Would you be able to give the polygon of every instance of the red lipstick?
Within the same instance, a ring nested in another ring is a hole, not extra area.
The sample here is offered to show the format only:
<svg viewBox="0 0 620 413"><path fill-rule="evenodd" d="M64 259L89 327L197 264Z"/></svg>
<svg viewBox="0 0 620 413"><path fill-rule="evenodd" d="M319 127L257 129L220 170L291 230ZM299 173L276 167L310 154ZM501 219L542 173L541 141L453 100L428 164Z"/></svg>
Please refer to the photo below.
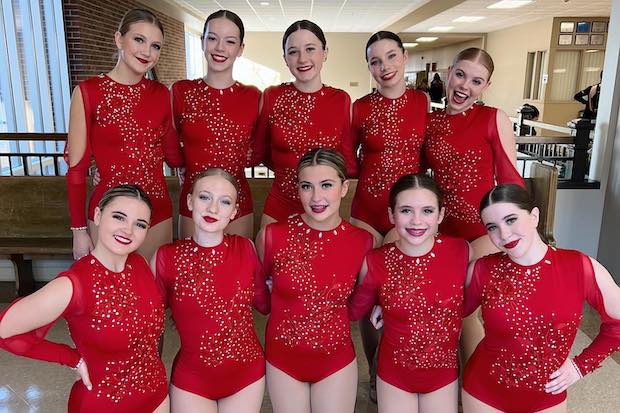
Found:
<svg viewBox="0 0 620 413"><path fill-rule="evenodd" d="M519 240L515 240L505 244L504 243L504 248L508 249L512 249L512 248L516 247L519 242Z"/></svg>
<svg viewBox="0 0 620 413"><path fill-rule="evenodd" d="M213 223L218 221L218 219L213 217L207 216L206 215L203 219L208 223Z"/></svg>

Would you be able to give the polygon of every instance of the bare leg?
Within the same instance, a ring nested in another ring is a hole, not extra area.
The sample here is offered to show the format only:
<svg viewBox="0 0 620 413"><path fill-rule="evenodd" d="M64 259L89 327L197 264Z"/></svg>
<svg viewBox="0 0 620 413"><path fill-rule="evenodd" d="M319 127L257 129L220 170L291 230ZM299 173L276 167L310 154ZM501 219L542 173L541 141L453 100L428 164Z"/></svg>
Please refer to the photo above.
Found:
<svg viewBox="0 0 620 413"><path fill-rule="evenodd" d="M376 374L377 350L381 336L382 330L378 330L373 326L368 317L364 316L358 323L365 355L369 366L369 398L376 403L377 397L377 386L376 382L377 378Z"/></svg>
<svg viewBox="0 0 620 413"><path fill-rule="evenodd" d="M383 241L383 236L376 230L371 226L365 222L354 218L349 218L349 222L353 225L366 230L372 234L374 239L374 248L381 246Z"/></svg>
<svg viewBox="0 0 620 413"><path fill-rule="evenodd" d="M354 413L357 390L357 384L358 372L356 359L348 365L320 381L310 386L312 413Z"/></svg>
<svg viewBox="0 0 620 413"><path fill-rule="evenodd" d="M567 400L564 400L563 402L559 404L549 408L540 411L537 413L565 413L568 411L567 406Z"/></svg>
<svg viewBox="0 0 620 413"><path fill-rule="evenodd" d="M225 230L225 233L238 235L249 239L253 239L254 223L254 217L253 212L244 216L240 217L229 223Z"/></svg>
<svg viewBox="0 0 620 413"><path fill-rule="evenodd" d="M451 383L430 393L418 394L419 402L419 413L432 413L436 412L449 413L458 413L458 391L459 389L458 380L456 380Z"/></svg>
<svg viewBox="0 0 620 413"><path fill-rule="evenodd" d="M163 402L157 407L153 413L169 413L170 411L170 398L168 395Z"/></svg>
<svg viewBox="0 0 620 413"><path fill-rule="evenodd" d="M169 218L149 228L146 238L144 242L138 251L149 262L151 258L159 247L167 243L171 243L173 238L172 235L172 218Z"/></svg>
<svg viewBox="0 0 620 413"><path fill-rule="evenodd" d="M476 312L463 319L461 341L461 347L464 360L463 361L463 366L471 356L477 346L484 336L484 330L479 318L479 309ZM473 258L474 260L492 253L498 252L498 250L492 243L487 235L478 238L471 243L473 251Z"/></svg>
<svg viewBox="0 0 620 413"><path fill-rule="evenodd" d="M262 378L247 386L231 396L218 400L218 413L259 413L261 408L265 387L265 377Z"/></svg>
<svg viewBox="0 0 620 413"><path fill-rule="evenodd" d="M386 235L383 241L383 243L384 245L389 243L394 242L399 239L399 236L395 228L392 228Z"/></svg>
<svg viewBox="0 0 620 413"><path fill-rule="evenodd" d="M178 239L186 239L192 236L193 232L194 226L192 218L186 217L182 215L179 215L178 228Z"/></svg>
<svg viewBox="0 0 620 413"><path fill-rule="evenodd" d="M384 381L379 376L377 379L378 412L382 413L418 413L418 407L419 399L418 394L405 391L394 386ZM436 412L440 412L442 410L436 410Z"/></svg>
<svg viewBox="0 0 620 413"><path fill-rule="evenodd" d="M171 408L171 413L218 413L218 407L217 402L179 388L171 384L170 387Z"/></svg>
<svg viewBox="0 0 620 413"><path fill-rule="evenodd" d="M269 224L277 221L276 219L268 215L263 214L261 218L261 219L260 230Z"/></svg>
<svg viewBox="0 0 620 413"><path fill-rule="evenodd" d="M310 384L296 380L284 372L267 362L266 365L266 376L268 392L270 397L274 413L312 413L310 401Z"/></svg>

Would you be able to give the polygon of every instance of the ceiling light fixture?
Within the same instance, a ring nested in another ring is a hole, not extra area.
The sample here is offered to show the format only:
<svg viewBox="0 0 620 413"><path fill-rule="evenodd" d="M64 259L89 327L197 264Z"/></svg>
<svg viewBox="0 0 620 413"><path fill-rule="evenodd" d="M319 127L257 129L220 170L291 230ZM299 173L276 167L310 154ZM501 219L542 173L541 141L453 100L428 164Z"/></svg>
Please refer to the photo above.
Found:
<svg viewBox="0 0 620 413"><path fill-rule="evenodd" d="M438 38L439 37L434 37L424 36L416 39L416 42L432 42L437 40Z"/></svg>
<svg viewBox="0 0 620 413"><path fill-rule="evenodd" d="M455 28L452 26L436 26L429 29L429 32L446 32L450 31Z"/></svg>
<svg viewBox="0 0 620 413"><path fill-rule="evenodd" d="M481 16L462 16L452 20L453 22L462 23L467 23L476 22L484 19L487 17Z"/></svg>
<svg viewBox="0 0 620 413"><path fill-rule="evenodd" d="M503 0L496 3L487 6L487 8L492 9L513 9L517 8L522 7L533 2L533 0Z"/></svg>
<svg viewBox="0 0 620 413"><path fill-rule="evenodd" d="M408 48L413 48L417 46L418 44L419 43L411 42L405 42L404 44L403 42L403 47Z"/></svg>
<svg viewBox="0 0 620 413"><path fill-rule="evenodd" d="M263 1L259 2L259 5L262 6L269 6L270 4L270 3L266 1Z"/></svg>

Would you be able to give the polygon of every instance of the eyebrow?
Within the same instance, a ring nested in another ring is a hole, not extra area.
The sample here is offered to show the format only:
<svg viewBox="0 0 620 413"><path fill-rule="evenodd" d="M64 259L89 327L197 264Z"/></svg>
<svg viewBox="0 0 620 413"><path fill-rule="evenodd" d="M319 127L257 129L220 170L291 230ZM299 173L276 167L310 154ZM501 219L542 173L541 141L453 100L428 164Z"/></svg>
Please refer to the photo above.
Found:
<svg viewBox="0 0 620 413"><path fill-rule="evenodd" d="M516 214L514 213L510 213L512 214L509 214L503 217L502 219L505 220L514 216L516 216Z"/></svg>
<svg viewBox="0 0 620 413"><path fill-rule="evenodd" d="M112 211L113 214L120 214L124 216L125 217L127 217L127 214L123 213L125 212L119 211Z"/></svg>

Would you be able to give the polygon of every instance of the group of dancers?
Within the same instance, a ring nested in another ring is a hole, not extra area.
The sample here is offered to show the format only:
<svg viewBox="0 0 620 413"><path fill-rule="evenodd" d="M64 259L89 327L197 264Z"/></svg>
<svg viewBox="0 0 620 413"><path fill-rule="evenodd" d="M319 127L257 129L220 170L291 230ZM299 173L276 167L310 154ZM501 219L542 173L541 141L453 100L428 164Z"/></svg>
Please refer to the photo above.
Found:
<svg viewBox="0 0 620 413"><path fill-rule="evenodd" d="M360 319L366 356L377 375L376 387L379 412L458 412L459 336L463 342L462 404L464 412L566 412L566 389L620 348L620 289L600 263L580 253L546 246L537 233L539 210L531 201L515 166L515 143L509 119L502 110L474 104L490 83L494 62L484 50L470 47L457 55L448 73L446 109L430 113L426 94L407 88L403 75L408 55L398 35L383 31L372 35L364 50L377 90L352 103L346 92L321 83L321 69L329 51L321 28L308 20L294 22L283 35L283 57L295 81L261 91L233 80L232 64L243 53L244 25L235 13L221 9L207 18L201 40L209 71L203 79L178 81L169 89L144 75L156 65L164 42L164 27L151 12L134 8L125 15L114 37L119 55L114 69L79 84L73 93L67 150L69 169L67 180L76 263L40 290L11 304L0 315L0 348L19 355L59 363L75 369L78 375L69 397L69 412L259 412L266 385L275 413L354 412L358 370L349 321ZM252 198L243 168L263 163L275 172L254 246ZM601 315L601 332L579 356L569 357L585 300ZM172 243L172 206L162 171L162 163L185 169L180 200L179 240ZM169 308L181 341L169 381L157 349ZM66 319L75 347L48 341L44 337L58 317ZM359 178L349 222L341 217L340 205L354 176ZM268 315L264 352L254 329L252 308ZM100 175L86 210L85 178L93 157ZM484 332L475 312L480 307ZM430 167L434 178L423 174Z"/></svg>

